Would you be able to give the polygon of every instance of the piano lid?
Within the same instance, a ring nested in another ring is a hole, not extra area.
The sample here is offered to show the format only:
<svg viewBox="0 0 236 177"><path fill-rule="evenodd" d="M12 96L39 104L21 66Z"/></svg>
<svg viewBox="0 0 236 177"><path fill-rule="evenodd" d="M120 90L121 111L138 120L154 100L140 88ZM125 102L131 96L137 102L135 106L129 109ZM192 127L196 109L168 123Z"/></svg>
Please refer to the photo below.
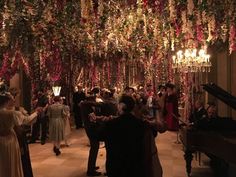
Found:
<svg viewBox="0 0 236 177"><path fill-rule="evenodd" d="M236 97L227 92L220 87L213 83L209 83L211 84L202 84L204 90L208 92L209 93L222 101L229 106L236 110Z"/></svg>

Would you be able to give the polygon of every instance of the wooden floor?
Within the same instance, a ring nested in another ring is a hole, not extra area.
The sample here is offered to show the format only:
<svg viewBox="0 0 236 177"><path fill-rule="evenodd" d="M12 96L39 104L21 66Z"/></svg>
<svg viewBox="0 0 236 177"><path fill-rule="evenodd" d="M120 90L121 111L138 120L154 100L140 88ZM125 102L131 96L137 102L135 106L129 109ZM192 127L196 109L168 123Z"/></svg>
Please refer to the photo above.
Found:
<svg viewBox="0 0 236 177"><path fill-rule="evenodd" d="M48 142L44 145L38 143L30 145L30 149L32 165L33 169L34 177L86 177L87 162L89 149L88 140L85 133L83 129L79 130L73 130L70 140L71 145L68 147L63 147L61 156L56 157L52 150L52 144ZM176 134L173 132L167 132L163 134L159 134L156 140L157 145L159 153L160 160L162 165L164 174L163 177L186 177L185 164L183 157L182 144L175 144L176 138ZM211 170L207 165L208 159L202 155L203 159L200 165L194 158L192 165L193 166L192 173L192 177L213 177ZM101 143L97 161L97 165L101 167L98 171L105 172L104 168L105 158L105 149Z"/></svg>

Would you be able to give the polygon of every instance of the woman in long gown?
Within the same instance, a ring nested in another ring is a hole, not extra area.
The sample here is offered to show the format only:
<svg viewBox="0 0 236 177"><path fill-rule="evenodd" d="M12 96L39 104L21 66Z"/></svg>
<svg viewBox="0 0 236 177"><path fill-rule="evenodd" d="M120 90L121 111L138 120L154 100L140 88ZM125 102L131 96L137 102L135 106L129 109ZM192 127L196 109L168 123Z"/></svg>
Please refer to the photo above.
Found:
<svg viewBox="0 0 236 177"><path fill-rule="evenodd" d="M61 98L58 96L57 95L54 99L54 104L53 104L49 106L48 107L47 113L49 118L49 137L53 144L54 145L53 150L57 156L61 154L60 149L60 144L65 138L65 110L64 110L65 108L63 104L61 104Z"/></svg>
<svg viewBox="0 0 236 177"><path fill-rule="evenodd" d="M0 98L0 177L23 177L23 173L21 159L21 154L19 145L15 132L13 128L17 125L17 121L14 117L14 113L15 112L4 109L9 100L10 102L10 98L6 95L1 95Z"/></svg>
<svg viewBox="0 0 236 177"><path fill-rule="evenodd" d="M26 135L24 128L24 125L28 125L32 124L37 117L38 113L39 112L35 112L30 115L28 115L26 111L22 108L18 110L15 109L15 99L11 96L10 95L10 99L5 107L8 111L9 110L13 111L14 117L17 123L17 126L14 127L15 132L17 136L21 151L21 158L23 171L24 177L33 177L33 173L31 163L28 145ZM41 109L37 108L36 110L38 111Z"/></svg>
<svg viewBox="0 0 236 177"><path fill-rule="evenodd" d="M167 93L167 94L165 98L164 111L164 118L166 121L167 125L167 129L171 131L178 131L179 127L179 125L178 121L176 117L180 116L179 115L178 110L178 99L176 94L174 90L175 88L176 87L172 84L168 83L167 85L166 83Z"/></svg>
<svg viewBox="0 0 236 177"><path fill-rule="evenodd" d="M69 145L69 137L71 133L70 118L70 109L68 105L67 106L66 101L65 99L61 99L61 102L64 106L65 124L65 144L67 148Z"/></svg>
<svg viewBox="0 0 236 177"><path fill-rule="evenodd" d="M157 147L155 141L155 137L157 136L157 132L163 133L164 131L164 125L161 121L157 120L159 119L157 115L153 117L152 116L146 103L147 102L146 98L142 97L137 99L136 108L134 112L137 118L141 118L144 122L145 126L144 137L144 150L145 156L144 154L145 160L145 175L148 177L161 177L163 176L163 172L161 164L159 159Z"/></svg>

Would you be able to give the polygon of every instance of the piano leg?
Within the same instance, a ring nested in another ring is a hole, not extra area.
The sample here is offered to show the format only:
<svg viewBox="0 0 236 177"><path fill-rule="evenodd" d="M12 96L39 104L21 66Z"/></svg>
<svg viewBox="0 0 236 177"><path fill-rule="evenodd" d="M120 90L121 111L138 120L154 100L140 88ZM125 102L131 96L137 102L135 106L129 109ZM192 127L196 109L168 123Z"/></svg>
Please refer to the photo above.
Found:
<svg viewBox="0 0 236 177"><path fill-rule="evenodd" d="M186 149L185 152L184 159L185 157L186 165L186 170L189 177L191 176L191 163L193 158L192 151Z"/></svg>

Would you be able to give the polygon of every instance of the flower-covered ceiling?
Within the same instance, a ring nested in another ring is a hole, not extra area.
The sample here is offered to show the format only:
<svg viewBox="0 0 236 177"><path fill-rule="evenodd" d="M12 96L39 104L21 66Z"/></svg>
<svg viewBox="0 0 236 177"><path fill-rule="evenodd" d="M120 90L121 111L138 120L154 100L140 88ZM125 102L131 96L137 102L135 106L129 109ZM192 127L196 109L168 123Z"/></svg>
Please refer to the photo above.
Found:
<svg viewBox="0 0 236 177"><path fill-rule="evenodd" d="M204 48L216 42L229 43L229 52L236 50L236 0L230 0L136 0L79 0L57 0L53 1L39 0L11 0L9 1L0 2L0 44L2 54L8 52L20 51L25 59L21 63L26 63L27 59L37 56L41 62L45 64L45 60L54 54L59 58L66 60L65 54L78 53L82 54L84 59L109 59L110 56L116 54L122 55L126 59L135 59L143 62L153 56L156 58L162 58L169 52L181 48ZM16 54L10 54L11 57Z"/></svg>

